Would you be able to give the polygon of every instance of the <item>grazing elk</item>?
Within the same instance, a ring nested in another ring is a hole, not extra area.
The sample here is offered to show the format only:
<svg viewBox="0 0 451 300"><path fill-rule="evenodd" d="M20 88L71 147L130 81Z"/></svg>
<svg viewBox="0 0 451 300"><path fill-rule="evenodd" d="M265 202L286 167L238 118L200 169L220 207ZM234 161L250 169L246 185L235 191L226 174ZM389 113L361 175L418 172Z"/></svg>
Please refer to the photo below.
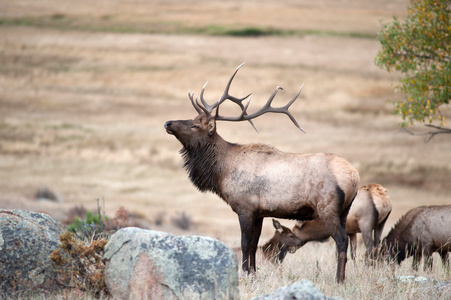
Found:
<svg viewBox="0 0 451 300"><path fill-rule="evenodd" d="M413 256L412 269L417 270L422 257L424 254L424 269L432 269L432 260L431 256L435 252L439 253L445 266L448 265L448 252L451 251L451 205L445 205L441 206L423 206L412 209L402 216L384 239L382 243L382 252L388 254L389 260L395 260L399 264L408 257Z"/></svg>
<svg viewBox="0 0 451 300"><path fill-rule="evenodd" d="M273 219L273 225L276 230L272 238L262 246L258 247L262 253L264 258L274 264L281 264L288 253L294 253L298 247L302 245L302 241L297 238L289 228L282 225L277 220ZM240 257L241 251L241 247L235 247L233 249L237 255L237 257Z"/></svg>
<svg viewBox="0 0 451 300"><path fill-rule="evenodd" d="M194 98L194 94L187 93L198 114L194 119L187 120L167 121L164 126L167 132L175 136L182 143L181 153L184 159L184 165L193 184L201 191L211 191L220 196L237 213L241 229L242 267L245 272L252 272L256 271L255 256L264 218L271 217L304 220L319 219L323 221L326 229L336 242L338 255L337 274L337 281L342 282L345 277L345 270L347 246L347 236L345 230L346 217L357 190L360 178L358 172L344 159L333 154L316 153L304 154L284 153L269 145L257 144L247 144L243 145L227 142L216 131L216 121L240 121L252 119L269 112L286 114L297 127L303 131L288 109L300 94L302 87L290 102L286 106L274 108L271 104L280 87L276 88L264 106L255 112L248 115L247 111L250 101L250 95L239 99L228 94L232 81L241 66L241 64L230 78L223 94L216 103L209 105L204 99L205 85L200 94L201 104ZM241 114L236 117L219 116L218 107L227 99L241 107ZM241 102L249 97L246 106Z"/></svg>
<svg viewBox="0 0 451 300"><path fill-rule="evenodd" d="M356 247L356 234L361 232L366 248L366 257L373 255L379 244L381 235L387 219L391 212L392 206L391 201L386 189L378 184L369 184L359 188L357 195L352 204L346 222L346 232L350 238L350 249L352 259L355 259ZM330 236L328 232L325 228L321 220L314 220L310 221L305 221L297 222L293 228L293 232L298 238L302 240L304 244L310 241L322 241Z"/></svg>

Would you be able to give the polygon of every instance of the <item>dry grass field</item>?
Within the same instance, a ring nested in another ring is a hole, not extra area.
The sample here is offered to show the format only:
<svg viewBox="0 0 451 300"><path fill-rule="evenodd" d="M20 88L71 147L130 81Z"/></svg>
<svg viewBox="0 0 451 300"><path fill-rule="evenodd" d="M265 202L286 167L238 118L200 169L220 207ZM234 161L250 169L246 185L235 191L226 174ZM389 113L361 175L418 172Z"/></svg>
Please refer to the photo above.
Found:
<svg viewBox="0 0 451 300"><path fill-rule="evenodd" d="M106 214L112 216L121 205L143 218L151 227L175 233L213 236L231 246L239 245L240 233L237 217L225 203L213 194L202 194L191 184L182 167L179 142L165 132L163 125L168 120L193 118L196 114L187 97L189 88L198 94L207 80L206 98L213 102L220 96L230 75L239 64L246 62L233 82L231 92L238 96L254 93L250 110L258 110L278 84L283 87L275 102L284 105L305 82L303 92L290 110L308 134L302 134L284 115L265 115L254 121L260 133L256 133L248 123L218 122L218 133L228 141L240 143L267 143L287 152L331 152L346 158L359 170L362 184L379 183L387 188L394 204L384 235L402 214L418 205L451 204L451 139L447 136L437 136L428 143L399 129L400 118L391 114L392 106L387 100L401 97L391 89L400 76L376 68L373 60L380 46L375 38L380 29L379 20L389 22L393 16L405 17L407 1L293 1L136 1L102 0L96 1L0 0L0 207L29 209L48 213L60 221L64 220L69 209L78 205L94 210L98 199L103 199ZM289 257L282 267L262 266L255 278L243 277L240 283L243 300L269 292L283 285L305 278L312 280L326 295L355 299L407 299L421 295L428 298L442 297L432 283L421 291L416 285L396 283L393 276L414 274L407 261L400 269L365 267L361 261L348 263L347 282L339 286L334 283L335 264L333 243L308 245ZM182 213L188 215L194 224L188 232L172 227L170 219ZM59 194L62 200L58 202L38 201L34 194L44 186ZM437 265L432 273L416 272L441 281L450 281L450 272ZM272 223L265 220L262 241L273 234ZM153 226L154 220L165 215L164 227ZM230 107L221 112L232 115L238 113ZM447 107L442 113L451 117L451 113ZM282 220L282 224L293 224L292 220Z"/></svg>

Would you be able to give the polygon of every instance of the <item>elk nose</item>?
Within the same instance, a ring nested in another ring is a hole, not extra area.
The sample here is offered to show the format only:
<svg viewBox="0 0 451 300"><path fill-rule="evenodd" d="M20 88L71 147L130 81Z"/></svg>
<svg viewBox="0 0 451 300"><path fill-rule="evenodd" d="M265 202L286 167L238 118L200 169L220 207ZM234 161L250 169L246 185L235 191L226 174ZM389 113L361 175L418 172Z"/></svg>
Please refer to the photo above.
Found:
<svg viewBox="0 0 451 300"><path fill-rule="evenodd" d="M165 130L166 129L172 124L172 121L167 121L164 126Z"/></svg>

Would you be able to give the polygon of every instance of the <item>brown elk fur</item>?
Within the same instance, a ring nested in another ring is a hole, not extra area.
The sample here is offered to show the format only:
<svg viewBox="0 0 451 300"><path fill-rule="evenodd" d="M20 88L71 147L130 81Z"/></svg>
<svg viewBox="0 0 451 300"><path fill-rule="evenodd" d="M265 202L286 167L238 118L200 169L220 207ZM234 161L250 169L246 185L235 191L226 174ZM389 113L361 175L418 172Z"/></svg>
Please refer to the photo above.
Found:
<svg viewBox="0 0 451 300"><path fill-rule="evenodd" d="M351 249L351 256L354 260L356 251L356 234L361 232L367 251L367 256L373 253L379 244L381 235L387 219L391 212L392 207L390 198L385 188L378 184L371 184L360 187L357 195L351 206L346 222L346 232L350 238ZM305 243L309 241L319 241L329 238L329 234L320 220L311 220L313 221L298 222L293 229L293 233Z"/></svg>
<svg viewBox="0 0 451 300"><path fill-rule="evenodd" d="M273 225L276 229L274 234L272 238L267 241L264 245L258 247L258 251L262 252L264 259L268 260L274 264L281 264L288 253L294 253L297 248L302 245L302 241L297 238L290 229L282 225L278 221L273 219ZM232 248L237 255L237 257L241 257L241 247Z"/></svg>
<svg viewBox="0 0 451 300"><path fill-rule="evenodd" d="M444 205L442 206L423 206L412 209L402 216L384 239L382 243L382 251L388 254L390 259L395 260L399 264L408 257L413 256L413 261L412 266L416 271L423 255L425 257L424 264L424 269L432 268L432 261L431 257L434 252L438 252L442 259L443 265L448 265L448 252L451 251L451 205Z"/></svg>
<svg viewBox="0 0 451 300"><path fill-rule="evenodd" d="M241 229L242 267L245 272L255 271L255 256L264 218L269 217L303 220L319 219L324 221L326 229L336 242L339 258L337 268L337 282L343 282L345 275L347 244L347 236L345 230L345 221L351 204L356 194L359 181L359 174L346 160L333 154L316 153L302 154L284 153L268 145L254 144L241 145L228 142L221 138L216 130L216 119L204 108L205 114L192 101L199 115L191 120L168 121L165 125L166 131L176 137L183 146L181 153L184 159L184 165L193 184L201 191L211 191L220 196L237 213Z"/></svg>

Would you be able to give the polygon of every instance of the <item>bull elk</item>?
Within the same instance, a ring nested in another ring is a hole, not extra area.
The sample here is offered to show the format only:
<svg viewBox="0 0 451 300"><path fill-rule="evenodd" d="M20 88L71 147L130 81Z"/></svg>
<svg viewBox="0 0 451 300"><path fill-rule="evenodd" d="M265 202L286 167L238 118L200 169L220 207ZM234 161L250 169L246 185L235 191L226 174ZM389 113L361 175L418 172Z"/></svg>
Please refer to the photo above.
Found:
<svg viewBox="0 0 451 300"><path fill-rule="evenodd" d="M201 191L211 191L223 199L238 216L241 231L242 265L243 272L256 272L255 258L264 217L270 217L303 220L319 219L323 221L326 229L336 242L338 255L337 272L337 282L344 282L345 272L347 245L347 236L345 230L346 215L356 194L359 181L359 174L346 160L334 154L314 153L304 154L284 153L269 145L257 144L236 144L225 141L217 132L216 121L250 121L266 113L285 113L297 127L303 131L288 109L300 94L302 87L289 103L281 107L271 107L272 101L280 89L278 85L263 107L251 114L246 113L250 102L250 94L241 99L228 94L231 84L241 65L240 65L230 78L222 95L216 103L209 105L204 98L205 84L200 94L201 104L193 93L188 92L189 98L198 115L193 119L185 120L167 121L164 126L168 134L174 135L182 145L181 154L184 159L184 166L193 184ZM235 117L219 115L219 107L227 99L240 106L241 114ZM245 106L242 102L247 99Z"/></svg>
<svg viewBox="0 0 451 300"><path fill-rule="evenodd" d="M432 261L431 257L434 252L438 252L442 258L442 262L445 266L448 265L448 254L451 249L451 205L444 205L442 206L423 206L412 209L400 218L382 242L382 247L381 251L387 253L390 260L395 260L399 264L408 257L413 256L412 269L417 270L422 257L425 257L423 269L432 269Z"/></svg>
<svg viewBox="0 0 451 300"><path fill-rule="evenodd" d="M264 258L274 264L281 264L288 253L294 253L298 247L302 245L302 241L297 238L293 233L291 229L280 224L277 220L273 219L273 225L275 229L274 235L263 245L258 248L262 253ZM234 250L238 257L241 255L241 247L236 247L232 249Z"/></svg>
<svg viewBox="0 0 451 300"><path fill-rule="evenodd" d="M366 257L376 254L374 252L378 247L383 230L387 219L391 212L392 207L391 200L385 188L378 184L368 184L359 188L358 193L350 208L346 223L346 232L350 238L351 252L351 257L355 260L356 246L356 234L361 232L366 248ZM320 220L311 220L313 221L297 222L293 228L293 232L298 238L302 240L304 244L310 241L320 241L326 239L330 236Z"/></svg>

